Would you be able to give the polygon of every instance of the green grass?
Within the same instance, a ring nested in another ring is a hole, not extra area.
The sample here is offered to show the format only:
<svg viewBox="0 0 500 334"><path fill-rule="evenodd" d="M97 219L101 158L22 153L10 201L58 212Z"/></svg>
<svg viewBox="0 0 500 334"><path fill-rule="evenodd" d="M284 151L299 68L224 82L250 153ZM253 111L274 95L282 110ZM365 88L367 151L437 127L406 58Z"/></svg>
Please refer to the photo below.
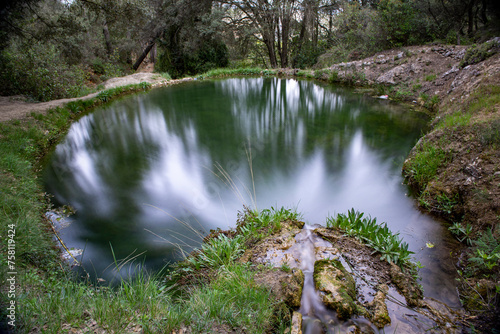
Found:
<svg viewBox="0 0 500 334"><path fill-rule="evenodd" d="M437 173L440 167L444 165L449 158L449 154L442 148L426 142L416 147L416 151L411 158L405 161L403 168L403 173L407 181L415 188L419 191L423 190L429 182L437 177Z"/></svg>
<svg viewBox="0 0 500 334"><path fill-rule="evenodd" d="M188 257L187 262L197 270L201 268L216 268L229 265L242 255L244 251L243 237L239 235L231 238L221 233L216 237L211 239L202 245L201 249L192 256Z"/></svg>
<svg viewBox="0 0 500 334"><path fill-rule="evenodd" d="M190 315L190 320L192 324L192 329L196 332L216 332L216 330L210 331L210 323L217 324L225 324L232 328L244 328L247 333L269 333L275 326L274 322L277 309L268 290L262 287L257 286L254 280L254 272L245 265L239 264L224 267L219 271L216 279L209 284L193 291L190 295L186 305L186 313Z"/></svg>
<svg viewBox="0 0 500 334"><path fill-rule="evenodd" d="M276 70L268 69L264 69L256 67L245 67L243 68L222 68L211 70L205 73L198 76L197 79L215 78L231 76L263 76L272 75L276 74Z"/></svg>
<svg viewBox="0 0 500 334"><path fill-rule="evenodd" d="M244 237L244 242L247 246L253 244L270 235L281 230L281 222L288 221L296 221L301 218L301 214L296 211L296 210L284 208L276 209L272 207L269 209L265 209L260 211L256 210L251 210L245 207L245 211L239 214L236 232Z"/></svg>
<svg viewBox="0 0 500 334"><path fill-rule="evenodd" d="M30 118L0 123L0 236L14 235L11 239L15 242L15 248L9 255L8 238L2 238L0 245L0 278L4 283L8 272L16 271L17 288L16 297L22 307L18 308L16 321L22 332L28 332L34 326L51 328L49 332L58 332L61 321L76 321L73 308L67 305L79 305L75 298L80 298L83 293L95 296L95 291L86 286L74 285L66 276L64 266L60 261L58 248L52 238L50 223L44 219L44 213L49 209L49 203L44 193L39 176L44 157L66 133L71 123L92 108L121 95L148 89L149 85L141 84L116 88L106 91L96 98L71 102L64 108L53 109L44 114L33 114ZM3 305L11 300L6 291L0 291L0 298ZM38 313L40 307L47 307L45 311ZM3 308L0 315L5 316ZM34 318L33 314L41 314ZM86 307L81 307L82 313Z"/></svg>
<svg viewBox="0 0 500 334"><path fill-rule="evenodd" d="M460 111L457 111L452 114L446 115L439 123L436 128L453 128L464 127L470 125L472 116L472 113L468 112L464 113Z"/></svg>
<svg viewBox="0 0 500 334"><path fill-rule="evenodd" d="M495 112L495 108L500 102L500 85L485 85L487 86L482 86L477 89L472 96L468 108L468 112L474 114L480 111Z"/></svg>
<svg viewBox="0 0 500 334"><path fill-rule="evenodd" d="M426 75L424 79L424 80L428 82L432 82L436 80L437 76L436 74L429 74L431 75Z"/></svg>

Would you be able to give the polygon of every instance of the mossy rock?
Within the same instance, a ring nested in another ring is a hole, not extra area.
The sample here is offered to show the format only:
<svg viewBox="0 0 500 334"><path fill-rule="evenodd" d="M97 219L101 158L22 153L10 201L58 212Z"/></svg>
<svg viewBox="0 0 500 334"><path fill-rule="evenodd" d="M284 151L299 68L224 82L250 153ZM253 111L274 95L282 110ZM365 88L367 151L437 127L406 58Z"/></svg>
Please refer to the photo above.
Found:
<svg viewBox="0 0 500 334"><path fill-rule="evenodd" d="M343 320L348 319L353 315L358 313L358 307L355 302L356 298L356 286L353 278L345 269L340 261L336 260L320 260L315 262L314 269L314 281L317 290L321 291L324 304L328 307L336 311L338 318Z"/></svg>
<svg viewBox="0 0 500 334"><path fill-rule="evenodd" d="M423 295L422 291L410 274L402 272L400 268L396 264L391 263L390 273L392 282L395 284L399 292L404 296L406 301L409 306L413 307L417 306L421 306Z"/></svg>
<svg viewBox="0 0 500 334"><path fill-rule="evenodd" d="M378 288L378 290L374 298L371 302L366 305L368 310L370 320L373 324L379 328L382 328L391 323L391 321L386 303L386 299L389 288L386 284L381 284Z"/></svg>

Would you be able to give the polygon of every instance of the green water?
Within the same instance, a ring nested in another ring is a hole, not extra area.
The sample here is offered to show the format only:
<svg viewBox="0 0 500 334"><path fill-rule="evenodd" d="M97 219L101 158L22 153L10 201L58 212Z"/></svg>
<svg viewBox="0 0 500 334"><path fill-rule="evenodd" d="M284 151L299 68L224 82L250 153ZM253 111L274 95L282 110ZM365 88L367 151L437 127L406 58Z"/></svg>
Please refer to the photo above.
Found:
<svg viewBox="0 0 500 334"><path fill-rule="evenodd" d="M246 78L194 82L153 90L149 93L124 98L99 109L73 124L65 140L58 145L46 169L45 178L47 191L53 194L56 204L71 204L76 210L72 225L60 231L68 246L84 249L83 262L87 270L109 280L116 274L109 266L113 261L137 256L131 265L123 266L122 274L133 271L138 265L158 269L196 247L210 229L232 227L242 206L262 208L286 206L296 208L310 224L324 224L327 216L354 208L386 222L393 231L399 231L422 262L430 267L423 282L438 299L449 286L451 268L442 265L442 257L446 255L442 227L417 211L412 199L406 196L407 188L402 184L401 169L404 159L421 134L427 121L422 115L386 100L376 99L342 88L305 81L273 78ZM431 251L424 246L427 241L439 245Z"/></svg>

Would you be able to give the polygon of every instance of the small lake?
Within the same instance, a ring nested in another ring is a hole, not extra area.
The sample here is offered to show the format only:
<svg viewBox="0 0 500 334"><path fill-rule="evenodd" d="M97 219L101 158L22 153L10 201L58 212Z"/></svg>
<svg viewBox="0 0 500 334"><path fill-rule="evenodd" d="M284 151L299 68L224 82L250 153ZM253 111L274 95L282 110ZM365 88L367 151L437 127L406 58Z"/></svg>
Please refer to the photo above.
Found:
<svg viewBox="0 0 500 334"><path fill-rule="evenodd" d="M128 265L123 266L121 274L126 275L139 265L155 271L183 257L183 252L190 252L211 229L235 227L238 212L246 205L252 208L289 207L298 209L309 224L325 224L326 217L354 208L387 224L395 232L399 232L425 267L421 272L423 285L427 295L452 305L457 304L453 275L455 271L450 259L446 229L429 217L420 213L403 182L401 168L407 154L423 132L428 120L423 115L389 101L371 98L348 89L302 80L271 78L238 78L221 80L194 81L120 99L98 109L72 125L66 138L56 148L45 170L46 190L53 195L56 205L69 204L76 209L71 225L60 232L68 247L84 249L83 262L87 272L110 281L114 274L114 260L129 259ZM432 249L425 246L430 242L435 245Z"/></svg>

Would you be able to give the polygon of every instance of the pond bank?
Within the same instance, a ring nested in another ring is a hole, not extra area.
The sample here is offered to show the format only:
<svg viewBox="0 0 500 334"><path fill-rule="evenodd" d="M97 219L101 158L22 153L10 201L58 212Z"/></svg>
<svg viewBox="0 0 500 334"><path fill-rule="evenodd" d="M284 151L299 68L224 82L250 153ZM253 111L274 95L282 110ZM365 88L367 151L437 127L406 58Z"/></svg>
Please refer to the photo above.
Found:
<svg viewBox="0 0 500 334"><path fill-rule="evenodd" d="M493 241L483 240L488 246L478 246L482 234L492 227L492 238L498 241L498 169L498 126L499 105L498 101L499 63L498 54L478 63L458 68L462 47L456 52L449 46L429 46L422 52L418 48L405 50L389 51L367 59L359 65L338 65L329 69L308 72L288 70L266 71L272 74L306 77L362 85L376 84L372 94L407 100L433 109L437 112L434 123L435 127L415 148L405 166L405 172L410 183L414 185L419 194L419 202L422 208L451 221L458 238L471 245L456 253L456 258L461 260L461 270L464 274L461 288L464 297L471 301L470 310L482 305L495 309L493 303L498 277L498 259L487 257L493 253L484 253ZM25 135L10 137L11 128L2 126L1 139L16 152L11 155L2 155L2 206L6 211L5 223L11 221L19 226L17 234L19 263L24 268L38 268L49 271L58 267L50 250L50 241L39 242L40 235L46 234L40 217L45 206L41 191L34 181L37 177L37 161L59 139L74 117L58 118L54 112L45 118L37 116L36 130L25 128L32 136ZM27 290L36 285L44 290L61 289L60 284L39 281L30 275L23 278ZM379 77L385 72L394 74L390 82L366 81L371 80L367 73L364 78L360 74L363 67L379 71ZM426 174L417 168L419 154L424 157L424 162L436 158L436 167L432 174ZM78 323L92 323L98 312L89 313L85 309L77 315ZM487 331L488 318L472 317L471 322L477 329ZM449 61L443 67L430 71L434 58ZM25 117L31 110L22 115L17 126L26 127ZM474 262L470 260L475 255L480 255L479 249L487 256ZM109 326L110 318L103 317L99 322L104 327ZM419 62L421 70L406 66L401 65ZM39 301L47 301L49 297L40 293ZM24 327L30 332L29 321L27 317ZM21 222L18 217L30 217L29 221ZM478 282L480 289L471 289ZM472 268L473 272L467 272L466 268ZM404 57L397 59L402 51ZM482 279L487 274L490 279ZM61 124L54 126L55 121ZM416 177L423 174L423 178Z"/></svg>

